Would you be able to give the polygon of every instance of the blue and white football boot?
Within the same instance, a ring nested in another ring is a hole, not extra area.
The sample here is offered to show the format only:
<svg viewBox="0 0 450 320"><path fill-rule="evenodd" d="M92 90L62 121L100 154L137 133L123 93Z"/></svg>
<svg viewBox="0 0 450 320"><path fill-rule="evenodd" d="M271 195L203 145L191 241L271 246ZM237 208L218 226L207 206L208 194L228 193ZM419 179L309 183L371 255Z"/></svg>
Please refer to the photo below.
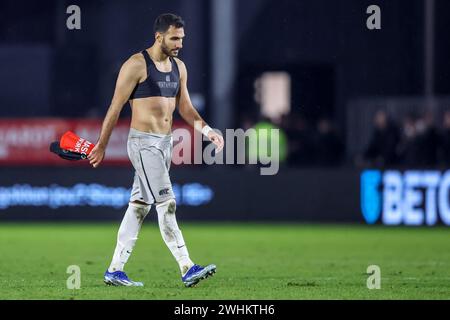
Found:
<svg viewBox="0 0 450 320"><path fill-rule="evenodd" d="M105 284L109 285L118 286L133 286L142 287L144 283L140 282L136 282L129 279L125 272L121 271L110 272L107 270L104 275L104 280Z"/></svg>
<svg viewBox="0 0 450 320"><path fill-rule="evenodd" d="M205 267L195 264L188 270L184 276L182 276L182 280L186 287L190 287L195 286L198 282L211 276L216 272L216 267L213 263Z"/></svg>

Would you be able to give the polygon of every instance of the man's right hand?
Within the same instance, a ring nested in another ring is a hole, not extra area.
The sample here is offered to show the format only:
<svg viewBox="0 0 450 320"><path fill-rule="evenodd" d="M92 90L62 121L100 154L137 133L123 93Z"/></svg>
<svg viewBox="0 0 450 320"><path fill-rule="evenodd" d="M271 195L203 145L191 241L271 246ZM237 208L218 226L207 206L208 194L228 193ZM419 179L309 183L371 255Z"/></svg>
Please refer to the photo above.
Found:
<svg viewBox="0 0 450 320"><path fill-rule="evenodd" d="M87 158L89 159L91 165L95 168L99 166L103 159L105 154L105 148L97 144L92 150L88 156Z"/></svg>

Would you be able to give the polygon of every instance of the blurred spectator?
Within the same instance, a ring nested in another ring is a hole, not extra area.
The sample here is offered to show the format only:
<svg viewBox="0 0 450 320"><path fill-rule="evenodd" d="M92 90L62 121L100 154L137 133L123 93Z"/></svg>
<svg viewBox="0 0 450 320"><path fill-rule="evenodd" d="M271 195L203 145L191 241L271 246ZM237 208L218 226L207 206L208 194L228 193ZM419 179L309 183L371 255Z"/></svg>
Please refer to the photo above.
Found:
<svg viewBox="0 0 450 320"><path fill-rule="evenodd" d="M401 120L401 128L382 110L378 110L375 114L373 121L373 132L366 150L355 158L356 165L363 166L388 166L399 165L411 167L431 167L439 163L450 167L450 110L444 113L443 118L442 131L438 131L433 113L428 112L420 116L412 114L404 116ZM337 131L333 123L326 117L319 119L315 131L306 118L298 114L284 115L280 120L280 129L286 133L288 142L288 149L287 166L309 166L313 165L326 166L339 166L343 164L346 146ZM254 126L253 116L245 115L241 119L241 125L245 130Z"/></svg>
<svg viewBox="0 0 450 320"><path fill-rule="evenodd" d="M340 137L337 133L333 125L328 118L323 118L318 121L317 127L317 133L315 139L315 164L319 165L328 166L335 166L341 164L342 158L344 151L344 145Z"/></svg>
<svg viewBox="0 0 450 320"><path fill-rule="evenodd" d="M285 117L282 121L282 125L283 125L288 138L289 151L287 163L291 166L295 166L308 165L312 164L314 159L313 136L313 132L311 132L310 128L306 120L303 116L299 115L291 115L287 121Z"/></svg>
<svg viewBox="0 0 450 320"><path fill-rule="evenodd" d="M443 125L442 130L440 136L440 142L439 155L440 161L443 165L448 166L450 166L450 110L444 113L443 118Z"/></svg>
<svg viewBox="0 0 450 320"><path fill-rule="evenodd" d="M427 113L420 117L414 118L410 116L405 118L403 124L403 133L401 141L398 148L399 157L402 165L419 166L433 166L437 164L437 160L439 139L438 133L434 123L434 118L432 113Z"/></svg>
<svg viewBox="0 0 450 320"><path fill-rule="evenodd" d="M416 122L417 142L417 152L418 150L417 159L417 165L422 166L433 166L437 164L437 158L439 138L438 134L437 129L434 122L434 116L431 112L427 112L424 116L420 117Z"/></svg>
<svg viewBox="0 0 450 320"><path fill-rule="evenodd" d="M402 132L400 141L398 145L397 150L398 156L401 164L406 165L414 165L417 161L416 157L418 152L417 147L416 138L417 132L416 134L415 117L412 115L406 115L402 120Z"/></svg>
<svg viewBox="0 0 450 320"><path fill-rule="evenodd" d="M363 160L369 165L383 166L388 165L393 165L397 163L396 147L399 141L399 132L397 127L388 117L385 111L380 110L376 112L374 119L374 130L368 146L363 155Z"/></svg>

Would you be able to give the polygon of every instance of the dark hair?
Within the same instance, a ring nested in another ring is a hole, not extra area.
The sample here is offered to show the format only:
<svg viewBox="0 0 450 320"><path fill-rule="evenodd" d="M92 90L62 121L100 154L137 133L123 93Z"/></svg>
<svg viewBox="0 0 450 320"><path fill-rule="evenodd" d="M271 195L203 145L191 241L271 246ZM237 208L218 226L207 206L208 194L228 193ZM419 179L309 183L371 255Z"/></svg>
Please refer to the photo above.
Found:
<svg viewBox="0 0 450 320"><path fill-rule="evenodd" d="M174 14L166 13L167 14L162 14L156 18L155 22L154 23L154 33L158 32L163 33L167 31L170 27L170 26L174 26L176 28L180 28L184 27L184 22L181 17Z"/></svg>

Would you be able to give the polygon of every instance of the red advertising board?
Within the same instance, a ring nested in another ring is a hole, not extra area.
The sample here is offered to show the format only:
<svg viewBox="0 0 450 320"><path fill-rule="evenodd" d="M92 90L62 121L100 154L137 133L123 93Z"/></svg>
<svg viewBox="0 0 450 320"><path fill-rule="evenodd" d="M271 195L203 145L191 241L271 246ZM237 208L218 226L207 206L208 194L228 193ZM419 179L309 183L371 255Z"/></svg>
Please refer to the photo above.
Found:
<svg viewBox="0 0 450 320"><path fill-rule="evenodd" d="M64 160L49 151L49 146L51 142L59 140L62 135L69 130L86 139L93 143L97 141L99 136L102 123L102 119L73 119L51 118L35 118L33 119L0 119L0 165L87 165L88 161L70 161ZM103 164L106 165L129 165L129 161L127 153L127 139L129 131L130 119L119 120L112 134L106 151L106 155ZM183 128L188 129L192 134L192 129L185 123L181 121L178 122L174 121L174 128Z"/></svg>

